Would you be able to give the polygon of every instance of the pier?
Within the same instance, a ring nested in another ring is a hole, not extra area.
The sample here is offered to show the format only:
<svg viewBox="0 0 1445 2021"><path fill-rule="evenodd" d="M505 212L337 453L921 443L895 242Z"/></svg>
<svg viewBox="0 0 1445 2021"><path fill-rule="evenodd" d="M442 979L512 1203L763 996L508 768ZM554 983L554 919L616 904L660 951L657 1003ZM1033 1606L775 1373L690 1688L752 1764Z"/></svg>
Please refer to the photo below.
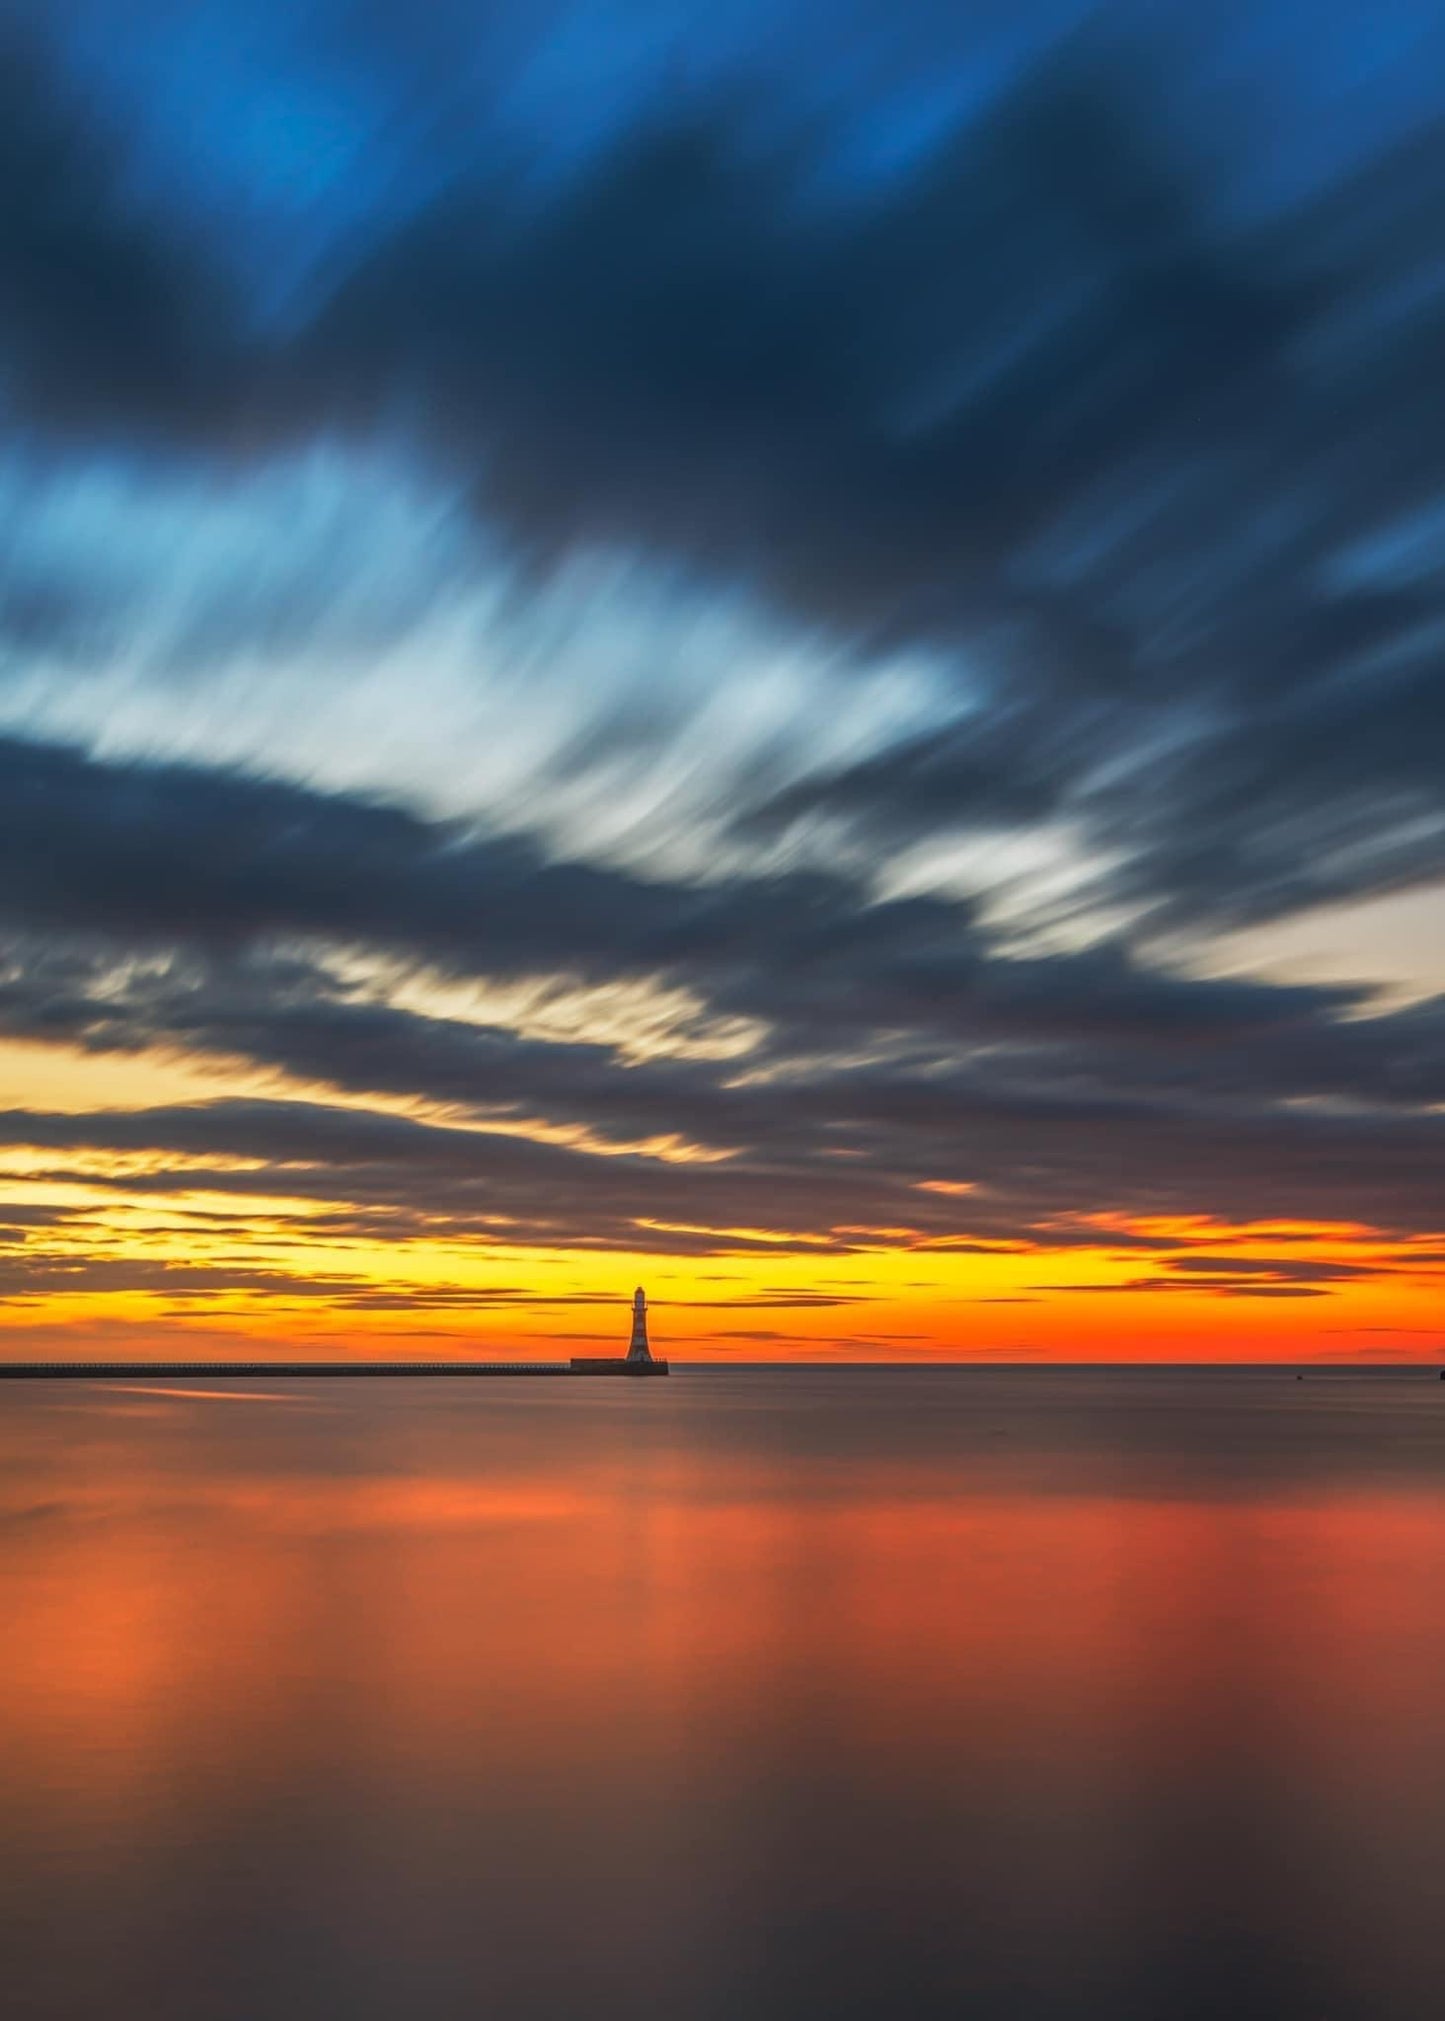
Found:
<svg viewBox="0 0 1445 2021"><path fill-rule="evenodd" d="M325 1361L32 1361L0 1363L0 1379L71 1378L75 1379L134 1378L312 1377L499 1376L568 1376L576 1372L571 1362L373 1361L351 1358Z"/></svg>

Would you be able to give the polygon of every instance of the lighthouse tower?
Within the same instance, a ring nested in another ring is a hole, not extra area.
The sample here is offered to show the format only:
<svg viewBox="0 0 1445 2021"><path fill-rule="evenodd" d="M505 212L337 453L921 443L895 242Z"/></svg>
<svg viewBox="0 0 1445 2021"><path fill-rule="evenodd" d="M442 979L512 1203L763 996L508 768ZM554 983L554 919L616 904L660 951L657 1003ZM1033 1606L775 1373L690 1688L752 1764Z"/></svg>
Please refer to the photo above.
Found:
<svg viewBox="0 0 1445 2021"><path fill-rule="evenodd" d="M635 1292L632 1304L632 1323L629 1347L625 1356L573 1357L570 1363L571 1373L582 1375L622 1375L638 1377L666 1376L670 1372L668 1359L654 1357L651 1353L647 1330L646 1301L644 1290L639 1287ZM4 1373L4 1364L0 1362L0 1374Z"/></svg>
<svg viewBox="0 0 1445 2021"><path fill-rule="evenodd" d="M651 1355L647 1332L645 1292L639 1286L634 1293L631 1337L627 1358L629 1362L651 1362Z"/></svg>

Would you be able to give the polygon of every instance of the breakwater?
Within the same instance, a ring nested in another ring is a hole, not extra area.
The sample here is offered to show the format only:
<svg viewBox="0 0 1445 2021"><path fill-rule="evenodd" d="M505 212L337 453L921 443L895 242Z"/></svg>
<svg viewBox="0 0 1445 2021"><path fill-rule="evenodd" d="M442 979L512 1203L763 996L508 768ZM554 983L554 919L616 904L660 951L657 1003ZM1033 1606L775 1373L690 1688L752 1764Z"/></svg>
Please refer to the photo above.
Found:
<svg viewBox="0 0 1445 2021"><path fill-rule="evenodd" d="M136 1379L183 1378L444 1377L563 1377L579 1375L667 1375L668 1362L653 1359L643 1363L611 1358L575 1358L566 1362L422 1361L338 1360L318 1361L194 1361L28 1361L0 1362L0 1379Z"/></svg>

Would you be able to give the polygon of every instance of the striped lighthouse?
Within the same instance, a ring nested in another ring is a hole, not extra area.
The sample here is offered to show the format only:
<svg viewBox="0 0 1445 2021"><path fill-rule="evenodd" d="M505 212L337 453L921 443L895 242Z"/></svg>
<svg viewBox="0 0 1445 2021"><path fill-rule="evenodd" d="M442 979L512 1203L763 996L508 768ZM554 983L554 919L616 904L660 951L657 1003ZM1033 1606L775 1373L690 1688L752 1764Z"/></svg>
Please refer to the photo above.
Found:
<svg viewBox="0 0 1445 2021"><path fill-rule="evenodd" d="M627 1358L629 1362L649 1362L651 1358L647 1329L645 1291L639 1286L634 1293L631 1337Z"/></svg>

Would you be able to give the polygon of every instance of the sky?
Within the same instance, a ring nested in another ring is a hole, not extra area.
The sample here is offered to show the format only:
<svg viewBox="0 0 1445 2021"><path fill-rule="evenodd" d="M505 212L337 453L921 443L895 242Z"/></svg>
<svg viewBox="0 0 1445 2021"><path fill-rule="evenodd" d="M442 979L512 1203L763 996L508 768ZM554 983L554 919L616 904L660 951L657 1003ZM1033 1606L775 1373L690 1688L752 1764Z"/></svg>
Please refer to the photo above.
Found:
<svg viewBox="0 0 1445 2021"><path fill-rule="evenodd" d="M632 1285L647 1284L657 1346L693 1358L1439 1360L1445 1332L1445 13L1421 0L806 5L339 0L9 0L0 44L0 1354L589 1352L625 1337Z"/></svg>

